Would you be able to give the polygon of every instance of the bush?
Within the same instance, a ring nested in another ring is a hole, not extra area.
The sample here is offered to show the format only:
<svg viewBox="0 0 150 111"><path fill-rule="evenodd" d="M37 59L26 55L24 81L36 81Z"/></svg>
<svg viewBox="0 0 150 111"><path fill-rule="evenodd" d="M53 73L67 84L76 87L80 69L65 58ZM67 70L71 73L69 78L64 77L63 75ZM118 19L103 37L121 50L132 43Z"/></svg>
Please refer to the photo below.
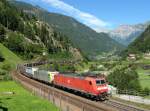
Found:
<svg viewBox="0 0 150 111"><path fill-rule="evenodd" d="M59 71L59 66L56 62L54 65L54 69L57 71Z"/></svg>
<svg viewBox="0 0 150 111"><path fill-rule="evenodd" d="M69 65L65 64L61 65L63 64L59 65L57 63L53 65L55 70L62 72L75 72L76 69L75 68L73 65Z"/></svg>
<svg viewBox="0 0 150 111"><path fill-rule="evenodd" d="M6 32L3 26L0 24L0 42L3 42L4 41Z"/></svg>
<svg viewBox="0 0 150 111"><path fill-rule="evenodd" d="M146 87L147 88L144 88L142 92L146 95L144 96L150 95L150 89Z"/></svg>
<svg viewBox="0 0 150 111"><path fill-rule="evenodd" d="M3 76L7 74L7 71L0 69L0 76Z"/></svg>
<svg viewBox="0 0 150 111"><path fill-rule="evenodd" d="M89 69L92 71L93 71L97 70L97 66L92 64Z"/></svg>
<svg viewBox="0 0 150 111"><path fill-rule="evenodd" d="M5 63L4 65L3 63L2 69L8 71L10 71L12 69L10 64Z"/></svg>
<svg viewBox="0 0 150 111"><path fill-rule="evenodd" d="M0 62L3 62L5 60L1 52L0 53Z"/></svg>
<svg viewBox="0 0 150 111"><path fill-rule="evenodd" d="M0 70L0 74L1 80L7 81L8 80L12 80L10 73L8 71L1 69Z"/></svg>
<svg viewBox="0 0 150 111"><path fill-rule="evenodd" d="M12 78L10 74L8 73L10 72L8 72L4 75L3 80L6 81L12 80Z"/></svg>
<svg viewBox="0 0 150 111"><path fill-rule="evenodd" d="M138 78L138 74L136 73L137 72L127 67L122 67L122 68L114 70L109 76L108 74L108 80L112 85L116 87L120 90L132 90L139 91L141 89L140 84Z"/></svg>

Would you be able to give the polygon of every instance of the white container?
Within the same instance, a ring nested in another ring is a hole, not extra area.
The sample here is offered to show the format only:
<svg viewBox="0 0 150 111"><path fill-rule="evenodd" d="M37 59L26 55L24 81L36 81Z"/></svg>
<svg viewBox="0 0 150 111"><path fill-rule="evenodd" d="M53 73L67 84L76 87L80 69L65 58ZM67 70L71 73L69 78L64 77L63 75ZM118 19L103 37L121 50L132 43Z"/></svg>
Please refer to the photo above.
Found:
<svg viewBox="0 0 150 111"><path fill-rule="evenodd" d="M27 67L26 69L26 73L33 75L35 74L33 73L39 69L35 67L34 67Z"/></svg>

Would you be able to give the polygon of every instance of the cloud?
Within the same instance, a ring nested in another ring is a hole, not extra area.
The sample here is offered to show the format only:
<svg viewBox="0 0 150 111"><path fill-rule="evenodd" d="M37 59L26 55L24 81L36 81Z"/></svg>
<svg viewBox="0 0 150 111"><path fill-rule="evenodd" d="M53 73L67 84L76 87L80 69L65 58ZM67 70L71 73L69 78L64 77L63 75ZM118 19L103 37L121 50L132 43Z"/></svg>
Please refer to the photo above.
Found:
<svg viewBox="0 0 150 111"><path fill-rule="evenodd" d="M93 15L82 11L64 2L60 0L40 0L43 2L53 7L63 11L73 17L79 20L88 26L92 28L96 31L101 32L107 29L105 28L110 25L110 24L100 19Z"/></svg>
<svg viewBox="0 0 150 111"><path fill-rule="evenodd" d="M95 31L100 32L107 32L110 30L108 29L112 24L109 23L104 21L89 13L85 12L82 11L64 2L60 0L16 0L19 1L23 1L28 2L34 5L36 4L37 5L41 6L42 8L43 4L42 6L43 2L48 9L47 5L48 6L50 6L54 8L58 9L62 11L66 14L75 18L81 22L95 30Z"/></svg>

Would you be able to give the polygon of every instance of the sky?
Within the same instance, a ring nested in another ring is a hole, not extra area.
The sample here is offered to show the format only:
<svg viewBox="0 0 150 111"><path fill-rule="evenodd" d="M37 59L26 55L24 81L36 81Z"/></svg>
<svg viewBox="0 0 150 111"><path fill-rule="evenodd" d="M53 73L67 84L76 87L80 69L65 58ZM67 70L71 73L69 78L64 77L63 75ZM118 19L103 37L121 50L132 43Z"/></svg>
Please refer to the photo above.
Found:
<svg viewBox="0 0 150 111"><path fill-rule="evenodd" d="M80 22L90 27L98 32L100 32L105 31L109 29L110 30L114 29L120 25L125 24L129 24L129 25L147 22L148 21L150 20L149 8L150 4L150 0L20 0L18 1L22 1L33 4L33 5L37 5L49 11L50 12L54 12L59 13L70 16L74 18Z"/></svg>

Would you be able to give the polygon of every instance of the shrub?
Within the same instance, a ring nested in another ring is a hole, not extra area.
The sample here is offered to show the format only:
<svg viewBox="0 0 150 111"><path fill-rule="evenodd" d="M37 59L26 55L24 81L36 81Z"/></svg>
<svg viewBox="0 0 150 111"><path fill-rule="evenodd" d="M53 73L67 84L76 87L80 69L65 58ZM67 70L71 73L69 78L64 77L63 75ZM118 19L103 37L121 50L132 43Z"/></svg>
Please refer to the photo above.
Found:
<svg viewBox="0 0 150 111"><path fill-rule="evenodd" d="M11 65L7 63L5 63L4 65L3 63L2 69L8 71L12 70L11 69Z"/></svg>
<svg viewBox="0 0 150 111"><path fill-rule="evenodd" d="M3 80L6 81L12 80L12 78L10 74L8 72L5 76L4 74Z"/></svg>
<svg viewBox="0 0 150 111"><path fill-rule="evenodd" d="M0 74L1 80L8 81L8 80L12 80L12 78L9 72L5 70L1 69L0 70Z"/></svg>
<svg viewBox="0 0 150 111"><path fill-rule="evenodd" d="M109 76L108 74L108 80L109 82L120 90L132 90L139 91L141 89L140 84L138 78L138 74L136 73L137 72L127 67L121 67L123 68L118 69L120 68L115 69Z"/></svg>
<svg viewBox="0 0 150 111"><path fill-rule="evenodd" d="M146 95L144 96L150 95L150 89L146 87L147 88L144 88L142 92Z"/></svg>
<svg viewBox="0 0 150 111"><path fill-rule="evenodd" d="M0 62L3 62L5 60L1 52L0 53Z"/></svg>
<svg viewBox="0 0 150 111"><path fill-rule="evenodd" d="M6 71L2 69L0 69L0 74L1 76L6 75L7 71Z"/></svg>
<svg viewBox="0 0 150 111"><path fill-rule="evenodd" d="M6 32L3 26L0 24L0 42L3 42L4 41Z"/></svg>

